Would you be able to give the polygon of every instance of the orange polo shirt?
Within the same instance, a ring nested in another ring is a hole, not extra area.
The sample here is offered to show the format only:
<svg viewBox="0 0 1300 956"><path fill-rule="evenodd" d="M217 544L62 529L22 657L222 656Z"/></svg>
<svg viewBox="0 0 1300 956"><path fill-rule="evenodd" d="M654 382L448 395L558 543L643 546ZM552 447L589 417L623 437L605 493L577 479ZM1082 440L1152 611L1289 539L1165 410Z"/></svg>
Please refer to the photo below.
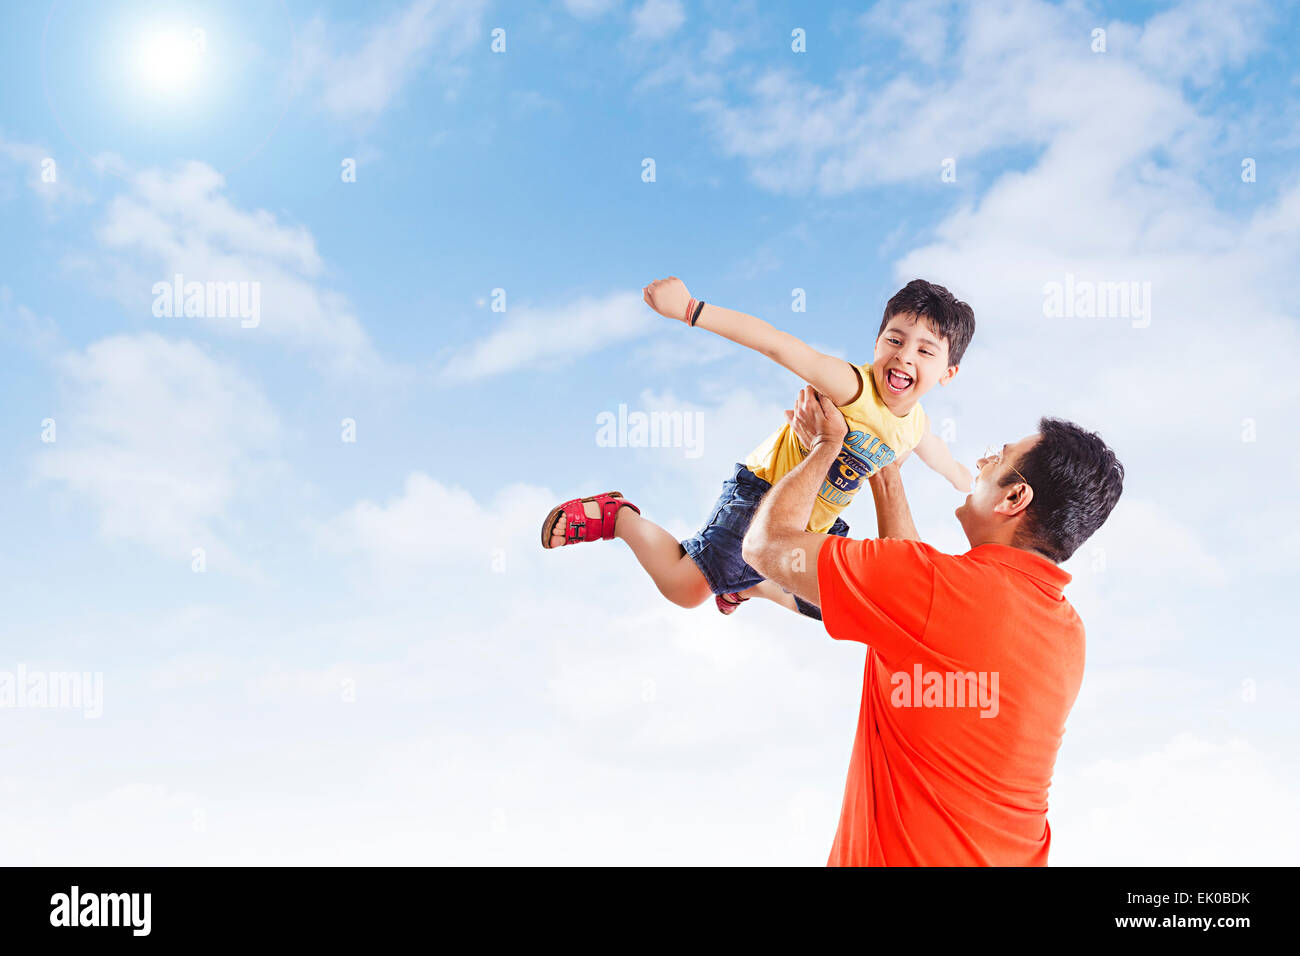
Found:
<svg viewBox="0 0 1300 956"><path fill-rule="evenodd" d="M1085 644L1083 623L1062 593L1071 576L1043 556L1004 545L986 544L961 555L948 555L920 542L891 539L854 540L831 536L823 543L818 561L820 603L825 628L833 638L860 641L868 645L859 718L838 829L827 865L1046 865L1050 841L1047 795L1065 723L1082 681Z"/></svg>

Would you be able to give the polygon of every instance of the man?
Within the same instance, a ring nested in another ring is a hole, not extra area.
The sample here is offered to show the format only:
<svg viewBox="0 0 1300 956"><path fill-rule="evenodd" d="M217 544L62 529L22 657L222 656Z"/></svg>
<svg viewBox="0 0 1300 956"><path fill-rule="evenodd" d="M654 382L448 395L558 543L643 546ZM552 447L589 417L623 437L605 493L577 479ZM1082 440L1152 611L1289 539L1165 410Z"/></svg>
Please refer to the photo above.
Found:
<svg viewBox="0 0 1300 956"><path fill-rule="evenodd" d="M831 402L806 387L795 404L793 425L810 454L768 492L744 539L743 558L764 576L819 607L831 637L868 643L859 721L838 830L827 865L1046 865L1050 842L1046 800L1064 725L1081 683L1084 661L1084 627L1061 591L1072 577L1059 566L1106 520L1122 491L1123 467L1100 438L1068 422L1043 418L1039 431L979 460L973 491L956 511L972 549L963 555L946 555L918 540L895 462L870 478L877 514L879 539L853 540L804 531L818 488L835 461L847 430L843 417Z"/></svg>

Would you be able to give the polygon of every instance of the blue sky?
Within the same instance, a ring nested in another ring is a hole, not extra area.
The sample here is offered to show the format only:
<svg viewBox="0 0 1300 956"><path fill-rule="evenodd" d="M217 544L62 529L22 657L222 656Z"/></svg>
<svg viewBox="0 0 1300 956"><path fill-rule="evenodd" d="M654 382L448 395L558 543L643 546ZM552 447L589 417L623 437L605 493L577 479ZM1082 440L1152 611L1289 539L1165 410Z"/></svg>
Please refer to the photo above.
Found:
<svg viewBox="0 0 1300 956"><path fill-rule="evenodd" d="M103 711L0 709L12 758L0 777L0 854L14 862L824 862L835 826L857 711L863 652L776 608L748 606L733 618L664 606L620 542L545 555L536 542L541 516L561 499L617 488L682 537L698 528L730 467L777 424L801 383L766 360L652 315L639 298L645 282L675 273L700 297L760 315L830 352L866 362L885 299L915 275L943 283L974 306L979 330L954 383L924 401L961 460L1031 432L1039 415L1060 414L1101 431L1128 467L1125 496L1108 525L1070 563L1070 596L1088 627L1088 672L1058 760L1051 815L1055 863L1263 863L1294 859L1297 838L1276 819L1296 811L1294 626L1286 596L1294 579L1298 311L1291 285L1300 253L1298 13L1258 3L732 4L585 0L551 4L60 3L6 9L0 37L0 521L6 669L103 673ZM259 284L261 321L153 315L153 284L173 276ZM596 417L623 404L634 410L699 413L702 449L598 447ZM1065 279L1150 284L1151 320L1047 316L1044 287ZM964 551L952 489L915 462L903 471L922 536L948 551ZM203 50L179 61L150 38L198 30ZM871 533L869 504L845 513L855 535Z"/></svg>

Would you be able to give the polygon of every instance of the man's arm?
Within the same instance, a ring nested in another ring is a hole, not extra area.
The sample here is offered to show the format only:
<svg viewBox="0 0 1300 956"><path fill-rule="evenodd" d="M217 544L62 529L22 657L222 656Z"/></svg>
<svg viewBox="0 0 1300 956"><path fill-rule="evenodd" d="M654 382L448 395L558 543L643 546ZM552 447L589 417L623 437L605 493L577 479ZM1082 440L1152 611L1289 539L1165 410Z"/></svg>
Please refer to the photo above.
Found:
<svg viewBox="0 0 1300 956"><path fill-rule="evenodd" d="M913 522L901 479L900 466L911 452L907 452L868 479L873 494L877 515L877 537L913 540L921 540ZM794 410L786 410L785 414L795 436L804 447L815 440L817 433L816 409L805 406L797 417ZM795 405L803 401L802 393Z"/></svg>
<svg viewBox="0 0 1300 956"><path fill-rule="evenodd" d="M811 388L804 388L796 403L795 420L809 422L801 430L810 441L808 456L780 480L764 497L742 543L742 557L766 578L815 605L820 603L817 571L818 559L827 535L805 531L819 489L839 452L847 427L843 416L828 398L816 396Z"/></svg>
<svg viewBox="0 0 1300 956"><path fill-rule="evenodd" d="M703 308L696 325L764 355L786 368L814 387L820 394L828 396L835 405L847 405L856 400L865 386L857 369L845 360L817 351L798 338L757 317L709 303ZM643 298L654 310L664 316L686 322L690 318L685 314L691 296L683 282L675 276L654 281L643 289Z"/></svg>
<svg viewBox="0 0 1300 956"><path fill-rule="evenodd" d="M882 468L869 479L877 515L877 537L920 541L919 535L914 524L904 490L898 465L892 463Z"/></svg>

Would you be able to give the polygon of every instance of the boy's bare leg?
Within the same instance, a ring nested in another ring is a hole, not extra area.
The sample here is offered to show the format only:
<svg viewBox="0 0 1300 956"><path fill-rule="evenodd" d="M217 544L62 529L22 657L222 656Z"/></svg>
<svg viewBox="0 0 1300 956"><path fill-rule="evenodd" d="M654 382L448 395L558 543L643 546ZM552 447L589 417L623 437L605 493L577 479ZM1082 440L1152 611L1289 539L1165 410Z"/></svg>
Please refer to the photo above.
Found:
<svg viewBox="0 0 1300 956"><path fill-rule="evenodd" d="M778 585L768 580L764 580L758 584L739 593L745 598L762 597L786 607L790 610L799 613L793 594L787 593Z"/></svg>
<svg viewBox="0 0 1300 956"><path fill-rule="evenodd" d="M669 601L687 608L697 607L710 597L711 593L707 580L692 559L685 554L677 539L664 529L627 507L622 507L617 514L614 535L627 543L642 566L651 577L661 592ZM552 547L563 546L567 521L562 513L552 533ZM600 519L600 508L595 502L584 502L584 510L589 518Z"/></svg>

